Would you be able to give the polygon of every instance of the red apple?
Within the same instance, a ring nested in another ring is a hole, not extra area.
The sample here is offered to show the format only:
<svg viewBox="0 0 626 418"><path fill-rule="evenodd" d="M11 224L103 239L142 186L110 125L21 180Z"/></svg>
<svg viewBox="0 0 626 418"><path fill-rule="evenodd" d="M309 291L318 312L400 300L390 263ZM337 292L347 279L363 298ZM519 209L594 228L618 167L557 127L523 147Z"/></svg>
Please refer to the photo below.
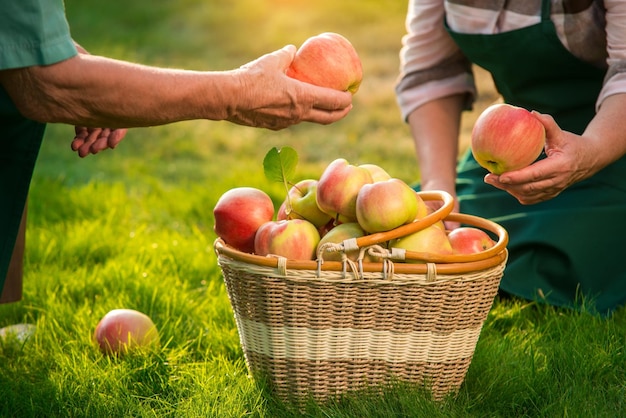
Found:
<svg viewBox="0 0 626 418"><path fill-rule="evenodd" d="M318 228L327 224L332 218L332 216L322 211L317 204L316 196L317 194L317 185L318 181L313 179L306 179L298 182L289 189L288 194L279 211L279 217L286 219L305 219L312 223ZM292 208L287 214L288 207ZM284 215L280 214L282 208Z"/></svg>
<svg viewBox="0 0 626 418"><path fill-rule="evenodd" d="M104 354L122 354L133 348L146 347L159 344L159 336L155 325L151 319L145 314L135 310L129 309L114 309L107 313L99 322L96 327L93 337Z"/></svg>
<svg viewBox="0 0 626 418"><path fill-rule="evenodd" d="M434 225L429 226L429 227L403 237L395 239L390 241L389 247L403 249L409 251L440 255L450 255L455 253L445 231ZM411 262L418 262L416 261L408 261Z"/></svg>
<svg viewBox="0 0 626 418"><path fill-rule="evenodd" d="M388 231L415 220L417 214L418 204L418 196L414 190L403 181L396 178L363 185L359 191L356 202L356 213L358 222L364 230L370 233Z"/></svg>
<svg viewBox="0 0 626 418"><path fill-rule="evenodd" d="M294 59L286 73L290 77L305 82L319 86L332 88L338 90L356 93L360 86L363 76L361 60L352 44L344 37L336 33L328 32L312 37L306 40L297 51Z"/></svg>
<svg viewBox="0 0 626 418"><path fill-rule="evenodd" d="M273 219L274 215L274 207L271 199L264 191L251 187L240 187L226 191L219 199L214 209L215 224L214 229L217 235L223 239L225 243L240 251L250 253L254 252L254 239L257 229L264 223Z"/></svg>
<svg viewBox="0 0 626 418"><path fill-rule="evenodd" d="M339 218L340 222L345 223L356 221L356 201L358 193L362 186L373 182L370 172L367 169L350 164L345 159L341 158L333 161L329 164L323 172L318 181L316 198L319 208L323 211L331 215L335 220Z"/></svg>
<svg viewBox="0 0 626 418"><path fill-rule="evenodd" d="M520 107L500 103L488 107L477 119L473 128L471 138L471 149L474 157L478 163L492 173L499 175L505 172L521 169L533 163L539 157L545 146L545 129L542 123L527 110Z"/></svg>
<svg viewBox="0 0 626 418"><path fill-rule="evenodd" d="M472 254L480 252L492 247L496 244L487 233L481 229L473 227L460 227L449 231L448 238L455 252L461 254Z"/></svg>
<svg viewBox="0 0 626 418"><path fill-rule="evenodd" d="M302 260L311 260L316 258L316 251L320 238L318 230L313 224L305 220L299 219L292 219L290 220L270 221L263 224L258 230L255 239L255 254L263 256L271 254L285 257L289 259Z"/></svg>
<svg viewBox="0 0 626 418"><path fill-rule="evenodd" d="M391 179L392 177L388 172L381 167L375 164L362 164L358 166L367 169L370 173L374 182L382 181Z"/></svg>
<svg viewBox="0 0 626 418"><path fill-rule="evenodd" d="M366 234L362 227L357 223L353 222L338 225L333 228L322 237L318 245L318 250L324 243L332 243L339 244L348 239L361 237ZM339 252L326 251L322 256L325 261L341 261L343 253ZM358 258L360 250L348 252L346 254L351 260L356 261Z"/></svg>

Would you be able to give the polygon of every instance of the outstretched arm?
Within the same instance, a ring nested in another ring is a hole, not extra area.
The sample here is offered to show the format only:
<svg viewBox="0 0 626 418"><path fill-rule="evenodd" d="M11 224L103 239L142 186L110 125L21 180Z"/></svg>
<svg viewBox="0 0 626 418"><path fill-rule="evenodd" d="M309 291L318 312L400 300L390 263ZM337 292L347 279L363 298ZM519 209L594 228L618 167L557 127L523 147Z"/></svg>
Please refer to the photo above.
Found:
<svg viewBox="0 0 626 418"><path fill-rule="evenodd" d="M113 128L152 126L193 119L226 120L234 123L277 130L305 121L328 124L343 118L351 108L352 94L306 84L287 77L284 72L294 58L295 46L288 46L282 49L266 55L236 70L220 72L208 72L157 68L98 56L82 54L56 64L0 71L0 81L18 108L25 116L38 121L65 123L82 126L107 126Z"/></svg>

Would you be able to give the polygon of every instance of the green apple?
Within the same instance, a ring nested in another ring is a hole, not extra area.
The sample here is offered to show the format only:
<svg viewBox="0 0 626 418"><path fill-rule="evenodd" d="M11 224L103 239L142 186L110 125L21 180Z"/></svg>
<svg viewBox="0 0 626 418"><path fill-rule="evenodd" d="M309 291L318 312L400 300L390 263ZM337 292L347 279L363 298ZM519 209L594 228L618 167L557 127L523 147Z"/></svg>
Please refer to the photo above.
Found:
<svg viewBox="0 0 626 418"><path fill-rule="evenodd" d="M371 174L367 169L350 164L342 157L331 162L323 172L318 181L316 199L319 208L326 213L337 219L341 216L341 223L356 221L356 201L358 193L362 186L373 182Z"/></svg>
<svg viewBox="0 0 626 418"><path fill-rule="evenodd" d="M298 182L289 189L287 196L281 207L284 213L284 219L303 219L307 220L319 228L325 225L332 220L332 216L322 211L317 204L317 185L318 181L314 179L306 179Z"/></svg>
<svg viewBox="0 0 626 418"><path fill-rule="evenodd" d="M362 186L357 196L356 205L356 209L357 221L365 231L372 233L388 231L415 220L418 208L418 195L413 189L400 179L392 178L392 179L366 184Z"/></svg>

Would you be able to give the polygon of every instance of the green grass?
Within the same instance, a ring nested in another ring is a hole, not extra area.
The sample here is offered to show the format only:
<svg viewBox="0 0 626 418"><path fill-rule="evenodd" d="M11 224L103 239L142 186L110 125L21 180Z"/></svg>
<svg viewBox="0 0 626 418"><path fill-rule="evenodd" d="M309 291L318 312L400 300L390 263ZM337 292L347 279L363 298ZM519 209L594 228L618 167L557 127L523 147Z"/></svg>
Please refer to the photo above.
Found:
<svg viewBox="0 0 626 418"><path fill-rule="evenodd" d="M74 37L93 53L160 65L198 69L230 69L289 43L299 44L307 37L326 30L341 32L354 42L364 62L365 78L351 114L341 122L325 127L305 124L277 133L204 120L130 131L120 148L81 160L70 151L71 126L50 125L32 185L29 209L24 297L22 302L0 306L0 326L21 322L37 324L36 336L24 345L9 340L0 344L0 417L267 417L298 416L248 378L232 312L213 250L212 209L222 192L236 186L262 187L278 203L284 194L278 185L265 182L261 159L272 146L293 146L299 154L298 176L315 178L333 158L380 164L395 176L414 183L418 178L412 142L395 104L393 86L398 68L398 51L404 28L405 3L388 0L308 1L120 1L66 1ZM308 405L305 415L317 417L612 417L626 416L626 313L622 309L609 319L552 308L529 302L496 300L482 333L468 375L457 397L436 404L416 388L399 387L378 396L357 395L325 405ZM163 347L118 359L101 356L91 339L96 323L109 310L121 307L137 309L151 316L159 328ZM496 97L487 79L479 78L483 90L475 111L464 116L465 134L479 110Z"/></svg>

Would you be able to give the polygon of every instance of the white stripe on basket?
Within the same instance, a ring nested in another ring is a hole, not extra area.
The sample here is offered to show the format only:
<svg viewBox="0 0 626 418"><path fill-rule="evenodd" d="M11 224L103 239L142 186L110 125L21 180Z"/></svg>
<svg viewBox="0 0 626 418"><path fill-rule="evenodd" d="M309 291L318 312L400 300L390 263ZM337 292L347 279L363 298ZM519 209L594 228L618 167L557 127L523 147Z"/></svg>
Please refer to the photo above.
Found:
<svg viewBox="0 0 626 418"><path fill-rule="evenodd" d="M427 362L438 363L472 357L481 330L481 326L459 330L446 334L437 334L428 331L400 332L344 328L312 329L301 327L270 327L266 324L244 319L237 319L243 351L249 351L276 358L315 360L364 359L369 360L381 360L391 363L414 362Z"/></svg>

